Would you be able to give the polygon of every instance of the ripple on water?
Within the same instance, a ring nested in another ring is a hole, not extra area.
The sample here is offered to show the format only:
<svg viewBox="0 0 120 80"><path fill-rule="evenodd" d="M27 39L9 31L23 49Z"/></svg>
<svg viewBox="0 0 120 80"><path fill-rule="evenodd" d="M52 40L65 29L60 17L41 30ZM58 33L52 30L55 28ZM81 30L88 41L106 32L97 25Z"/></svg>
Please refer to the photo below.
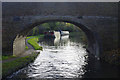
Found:
<svg viewBox="0 0 120 80"><path fill-rule="evenodd" d="M80 77L80 79L85 72L84 66L88 63L86 61L87 57L87 53L86 51L82 46L82 44L68 40L68 41L65 46L64 44L63 46L62 42L59 46L53 46L53 45L51 46L43 43L39 45L43 46L43 51L40 52L40 53L34 62L34 63L31 64L26 68L24 73L26 74L28 78L33 78L37 79L42 78L76 78Z"/></svg>

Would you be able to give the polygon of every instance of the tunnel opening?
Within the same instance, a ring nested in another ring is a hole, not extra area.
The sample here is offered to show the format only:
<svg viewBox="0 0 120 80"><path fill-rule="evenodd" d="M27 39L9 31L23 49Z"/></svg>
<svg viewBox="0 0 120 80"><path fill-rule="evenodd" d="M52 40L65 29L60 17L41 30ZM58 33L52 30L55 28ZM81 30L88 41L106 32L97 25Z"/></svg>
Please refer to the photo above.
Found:
<svg viewBox="0 0 120 80"><path fill-rule="evenodd" d="M50 41L56 39L57 41L57 39L61 40L63 36L69 35L67 36L70 38L76 38L73 36L77 36L76 39L77 42L77 38L82 41L82 43L85 45L84 48L88 47L87 46L87 41L88 43L87 38L84 32L78 27L73 24L65 22L49 21L51 22L48 22L38 25L28 32L30 33L27 34L27 38L34 37L32 36L40 37L38 36L43 36L43 38L49 41L50 39Z"/></svg>
<svg viewBox="0 0 120 80"><path fill-rule="evenodd" d="M52 22L56 21L60 22L64 22L73 24L82 30L85 34L87 38L88 42L87 52L88 51L90 52L88 53L94 54L96 58L97 57L99 60L100 56L101 49L100 48L100 44L98 40L98 38L99 36L86 26L83 25L80 21L76 19L74 20L73 18L73 20L66 18L68 19L64 18L66 19L62 18L62 19L57 18L53 18L53 16L51 20L51 18L49 19L50 18L45 18L44 20L44 17L42 21L38 20L37 20L34 22L30 24L29 24L25 26L29 26L28 27L24 29L24 30L19 33L21 34L18 34L14 41L13 45L13 54L16 54L16 50L17 52L21 47L21 51L19 53L23 52L26 46L25 47L26 42L25 44L25 39L28 34L28 32L34 28L34 27L47 22ZM22 43L20 47L19 45L18 49L14 49L15 48L17 48L15 45L19 43L21 43L21 40L22 40ZM20 42L18 42L19 40Z"/></svg>
<svg viewBox="0 0 120 80"><path fill-rule="evenodd" d="M38 77L42 78L46 77L45 74L48 77L49 77L49 73L48 75L47 74L50 72L46 72L46 74L42 73L43 72L50 68L51 72L50 70L51 75L53 73L51 76L55 77L57 75L60 77L58 78L63 77L58 74L54 74L54 73L55 72L60 73L61 70L58 69L63 69L65 70L61 72L67 72L68 69L73 69L74 69L73 73L77 73L75 72L78 71L78 73L72 76L75 76L84 77L86 67L88 63L86 62L89 61L89 57L88 53L96 55L97 54L93 53L95 48L96 47L98 46L96 44L95 46L94 35L91 31L85 31L88 29L81 29L81 26L77 26L73 24L66 22L62 21L48 21L41 24L33 26L31 29L27 30L23 33L17 36L17 37L15 40L17 41L13 43L16 44L22 44L12 48L15 49L15 47L17 52L21 47L22 47L21 51L24 48L24 50L25 50L28 40L33 39L33 37L39 39L37 42L40 46L42 46L44 50L41 52L39 51L40 53L33 63L29 66L28 65L27 74L30 75L26 77L35 77L34 70L31 66L35 66L39 65L35 63L37 63L42 64L39 67L40 71L39 70L35 70L38 71L38 72L35 73L41 75ZM62 37L58 39L54 38L50 39L50 37L45 39L38 36L44 35L45 32L48 32L52 30L52 31L56 31L63 30L68 31L70 32L69 37L62 38ZM79 41L81 44L80 38L78 37L86 37L83 39L87 40L82 43L88 46L84 48L83 49L83 45L79 44ZM57 23L58 22L61 24L68 25L68 26L63 27L63 25L57 26L57 27L53 27L53 23ZM51 28L45 25L52 23L52 25L53 28ZM72 77L69 74L69 73L72 74L71 71L64 77ZM80 71L76 68L80 68L80 70L84 70L79 72ZM28 71L32 69L33 71L30 72ZM88 52L84 51L86 50L87 47ZM68 27L69 26L71 26L72 24L72 28ZM18 53L18 57L20 55L22 55ZM40 34L39 32L38 30L40 30ZM16 52L14 52L15 54L16 56ZM70 67L68 68L68 64ZM38 28L42 28L43 29L40 29ZM74 36L77 35L78 33L78 36ZM97 58L99 58L98 55ZM25 35L20 35L23 34ZM62 42L59 41L61 40ZM24 52L23 55L25 54ZM67 65L67 66L63 66L66 65ZM45 67L47 66L48 68ZM46 28L44 27L48 27ZM78 42L77 40L78 38ZM15 51L14 49L13 51ZM70 63L71 65L69 65ZM94 65L96 65L95 63ZM55 71L53 72L51 71ZM63 73L62 75L64 75ZM65 29L66 28L68 29ZM80 35L81 33L81 36ZM87 36L88 35L90 36ZM24 47L23 46L24 44ZM54 68L56 69L53 69Z"/></svg>

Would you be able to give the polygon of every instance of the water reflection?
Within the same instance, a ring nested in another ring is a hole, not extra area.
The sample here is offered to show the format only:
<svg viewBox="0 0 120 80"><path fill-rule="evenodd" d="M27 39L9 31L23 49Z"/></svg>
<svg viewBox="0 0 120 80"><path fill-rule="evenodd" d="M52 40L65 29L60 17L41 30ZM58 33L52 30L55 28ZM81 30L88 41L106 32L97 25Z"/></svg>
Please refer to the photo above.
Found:
<svg viewBox="0 0 120 80"><path fill-rule="evenodd" d="M63 36L59 38L46 38L40 39L39 44L41 46L63 46L67 45L67 44L69 40L69 35L65 35L67 36Z"/></svg>
<svg viewBox="0 0 120 80"><path fill-rule="evenodd" d="M60 37L62 38L55 38L53 42L52 38L51 41L46 40L40 41L42 42L38 43L44 47L44 49L41 53L37 58L34 63L29 66L27 71L28 73L27 72L28 77L37 78L69 78L82 77L82 76L85 72L84 67L87 63L86 62L87 54L85 50L80 43L72 42L69 40L69 35L65 36Z"/></svg>
<svg viewBox="0 0 120 80"><path fill-rule="evenodd" d="M59 38L55 38L54 41L54 46L66 46L64 45L68 44L69 39L69 35L65 35L67 36L63 36Z"/></svg>

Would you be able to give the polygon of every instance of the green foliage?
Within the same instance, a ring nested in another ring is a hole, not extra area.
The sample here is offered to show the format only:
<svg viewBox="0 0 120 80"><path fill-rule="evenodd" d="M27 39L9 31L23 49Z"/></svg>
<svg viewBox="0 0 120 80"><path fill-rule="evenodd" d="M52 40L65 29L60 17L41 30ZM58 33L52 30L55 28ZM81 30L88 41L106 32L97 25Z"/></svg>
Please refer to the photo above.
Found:
<svg viewBox="0 0 120 80"><path fill-rule="evenodd" d="M45 23L41 25L40 24L40 28L41 26L45 27L49 27L49 30L64 30L73 31L77 30L76 26L74 24L63 22L47 22L49 23Z"/></svg>
<svg viewBox="0 0 120 80"><path fill-rule="evenodd" d="M34 27L32 31L32 36L34 36L38 34L39 34L39 28L38 27Z"/></svg>
<svg viewBox="0 0 120 80"><path fill-rule="evenodd" d="M2 71L2 77L5 77L9 75L15 71L20 69L21 68L25 66L32 61L33 61L38 54L34 53L35 54L31 54L27 56L23 57L19 57L16 59L12 61L2 63L2 68L3 66Z"/></svg>
<svg viewBox="0 0 120 80"><path fill-rule="evenodd" d="M77 27L73 24L64 22L56 22L56 27L53 29L58 30L66 30L70 32L77 31Z"/></svg>
<svg viewBox="0 0 120 80"><path fill-rule="evenodd" d="M26 39L28 39L33 37L40 38L45 36L42 34L43 35L31 36L26 37Z"/></svg>
<svg viewBox="0 0 120 80"><path fill-rule="evenodd" d="M28 50L29 49L28 46L25 46L25 49Z"/></svg>
<svg viewBox="0 0 120 80"><path fill-rule="evenodd" d="M54 27L58 26L56 24L56 22L50 22L48 23L51 30L54 30Z"/></svg>
<svg viewBox="0 0 120 80"><path fill-rule="evenodd" d="M39 25L34 28L33 27L33 31L32 29L30 33L29 31L29 35L35 36L36 35L42 34L46 31L53 30L66 30L70 32L78 31L77 25L76 27L74 24L73 24L65 22L59 22L55 21L53 22L44 23L40 25Z"/></svg>
<svg viewBox="0 0 120 80"><path fill-rule="evenodd" d="M51 29L50 28L48 23L43 23L45 24L41 24L41 26Z"/></svg>

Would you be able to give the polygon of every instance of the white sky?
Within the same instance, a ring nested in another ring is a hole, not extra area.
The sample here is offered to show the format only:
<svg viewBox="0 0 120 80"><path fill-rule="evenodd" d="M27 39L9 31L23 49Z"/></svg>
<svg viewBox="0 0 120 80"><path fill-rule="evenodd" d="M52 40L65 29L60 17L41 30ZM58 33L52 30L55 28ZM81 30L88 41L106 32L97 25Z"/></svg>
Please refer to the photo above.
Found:
<svg viewBox="0 0 120 80"><path fill-rule="evenodd" d="M5 2L119 2L120 0L0 0L0 1Z"/></svg>

